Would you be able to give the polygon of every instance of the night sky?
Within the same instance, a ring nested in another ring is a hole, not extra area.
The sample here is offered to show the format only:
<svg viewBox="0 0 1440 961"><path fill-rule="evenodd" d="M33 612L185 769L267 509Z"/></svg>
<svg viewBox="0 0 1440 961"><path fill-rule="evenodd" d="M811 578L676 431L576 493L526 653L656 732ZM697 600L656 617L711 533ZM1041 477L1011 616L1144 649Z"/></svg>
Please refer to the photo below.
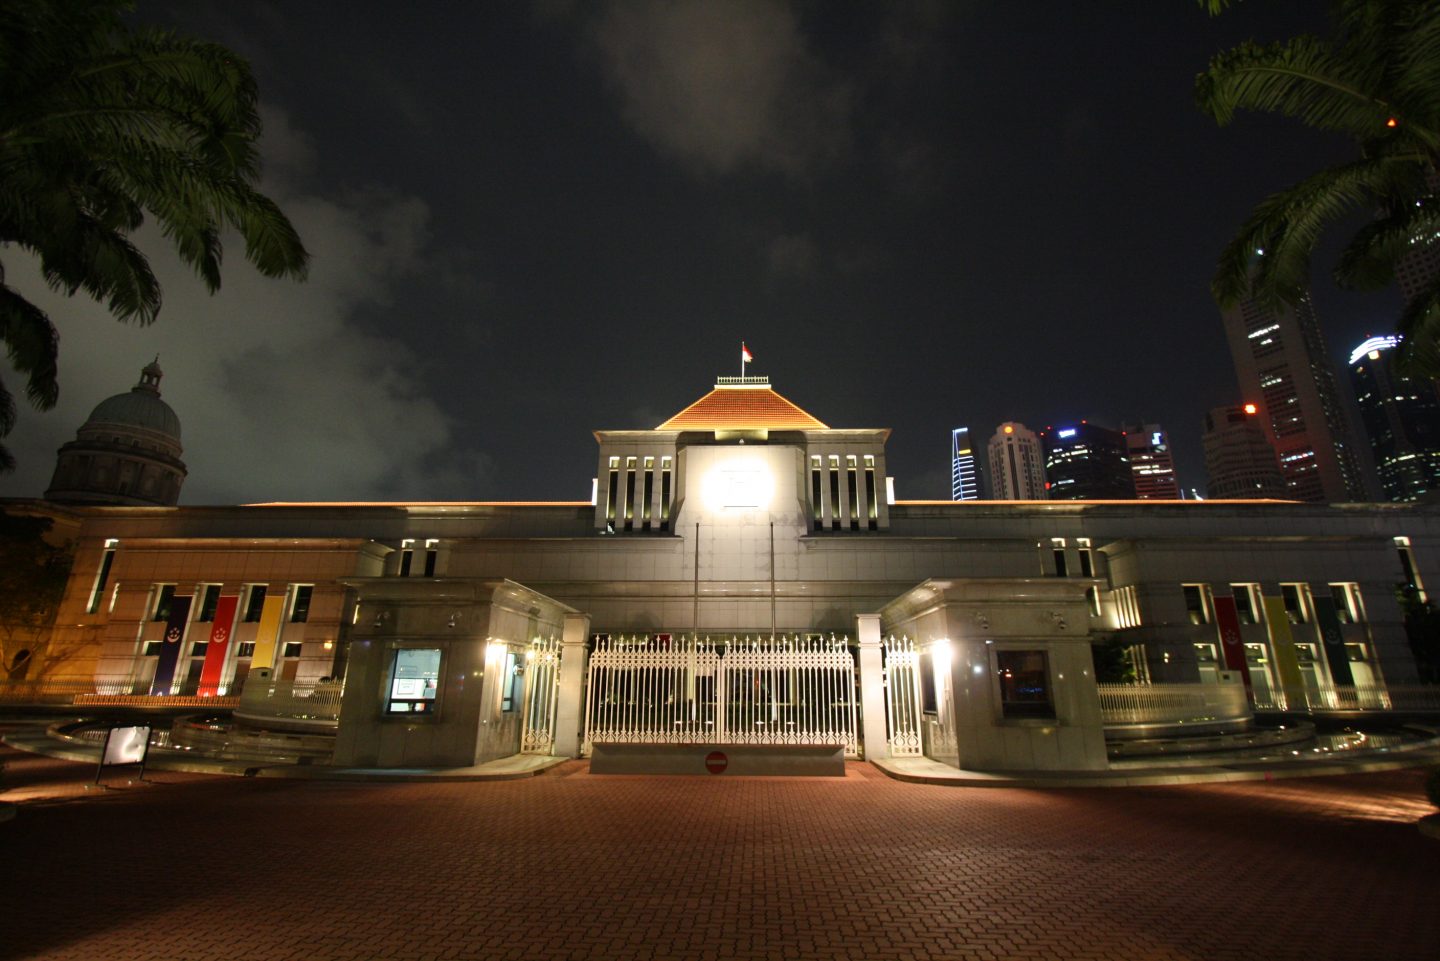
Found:
<svg viewBox="0 0 1440 961"><path fill-rule="evenodd" d="M118 325L93 303L50 295L15 251L5 251L7 280L47 307L62 332L60 406L45 415L26 408L8 443L22 464L0 482L4 496L38 496L53 470L54 454L101 399L133 386L143 365L160 354L164 396L182 418L188 475L181 501L586 499L596 464L592 429L651 428L709 390L716 375L738 374L742 338L777 390L833 427L892 427L888 461L901 499L949 497L949 429L967 424L980 445L1007 418L1038 428L1074 420L1158 422L1172 434L1184 487L1205 488L1200 429L1207 408L1240 400L1209 280L1217 253L1256 201L1349 152L1348 145L1278 119L1249 117L1221 130L1192 106L1192 80L1213 53L1247 37L1268 40L1324 28L1322 3L1255 0L1212 20L1191 0L1095 0L1066 3L378 3L140 2L139 18L224 43L252 61L266 114L266 190L285 207L315 258L308 283L259 279L244 263L238 237L229 245L222 292L213 298L169 256L157 234L140 238L167 287L161 319L148 330ZM1339 294L1317 260L1316 299L1333 358L1394 321L1399 296Z"/></svg>

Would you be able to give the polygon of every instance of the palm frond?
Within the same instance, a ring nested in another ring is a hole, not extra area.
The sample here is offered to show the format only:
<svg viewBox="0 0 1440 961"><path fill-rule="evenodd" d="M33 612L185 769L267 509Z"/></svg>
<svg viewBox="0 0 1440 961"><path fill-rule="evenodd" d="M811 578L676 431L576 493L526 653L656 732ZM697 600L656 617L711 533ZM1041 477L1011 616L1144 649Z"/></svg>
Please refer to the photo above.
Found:
<svg viewBox="0 0 1440 961"><path fill-rule="evenodd" d="M1297 303L1309 286L1312 251L1324 230L1357 209L1372 210L1391 193L1397 178L1411 177L1415 162L1379 156L1328 168L1270 197L1257 206L1221 254L1211 291L1222 308L1250 297L1268 306Z"/></svg>
<svg viewBox="0 0 1440 961"><path fill-rule="evenodd" d="M1390 107L1367 92L1366 78L1352 65L1337 55L1331 43L1312 36L1303 36L1270 45L1247 42L1213 57L1208 70L1196 77L1195 96L1198 107L1222 126L1231 122L1237 110L1244 109L1293 116L1312 126L1358 136L1382 126L1390 114Z"/></svg>
<svg viewBox="0 0 1440 961"><path fill-rule="evenodd" d="M1397 203L1389 213L1360 229L1342 252L1333 272L1337 284L1344 288L1360 290L1384 288L1394 281L1397 262L1419 244L1431 242L1440 234L1440 197L1423 196L1414 200Z"/></svg>
<svg viewBox="0 0 1440 961"><path fill-rule="evenodd" d="M1435 278L1429 286L1411 299L1402 313L1396 328L1401 338L1397 353L1397 369L1411 376L1440 377L1440 278Z"/></svg>
<svg viewBox="0 0 1440 961"><path fill-rule="evenodd" d="M57 368L59 336L47 315L9 286L0 283L0 338L7 346L11 365L27 378L26 394L36 407L42 410L52 408L58 398ZM9 430L0 421L0 435Z"/></svg>

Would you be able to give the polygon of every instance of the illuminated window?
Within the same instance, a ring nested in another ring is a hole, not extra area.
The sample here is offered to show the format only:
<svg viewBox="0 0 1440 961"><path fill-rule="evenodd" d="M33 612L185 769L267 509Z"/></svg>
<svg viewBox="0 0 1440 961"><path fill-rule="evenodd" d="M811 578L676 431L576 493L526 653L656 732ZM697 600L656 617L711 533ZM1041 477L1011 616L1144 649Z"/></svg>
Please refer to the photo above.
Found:
<svg viewBox="0 0 1440 961"><path fill-rule="evenodd" d="M171 614L176 588L173 584L157 585L154 594L154 603L151 617L152 621L167 621Z"/></svg>
<svg viewBox="0 0 1440 961"><path fill-rule="evenodd" d="M196 620L200 622L213 622L218 605L221 587L217 583L203 586L202 599L199 614Z"/></svg>
<svg viewBox="0 0 1440 961"><path fill-rule="evenodd" d="M435 648L409 648L395 651L390 667L390 678L384 713L388 715L434 715L437 702L442 650Z"/></svg>
<svg viewBox="0 0 1440 961"><path fill-rule="evenodd" d="M1358 583L1333 583L1329 585L1336 611L1337 617L1341 623L1360 623L1365 620L1363 604L1360 593Z"/></svg>
<svg viewBox="0 0 1440 961"><path fill-rule="evenodd" d="M1055 718L1050 685L1047 654L1043 651L1002 651L995 651L995 671L999 686L1001 713L1004 718Z"/></svg>
<svg viewBox="0 0 1440 961"><path fill-rule="evenodd" d="M507 713L519 710L523 689L523 678L519 670L519 662L515 652L510 651L506 654L502 695L502 711Z"/></svg>
<svg viewBox="0 0 1440 961"><path fill-rule="evenodd" d="M818 530L823 522L822 460L820 456L811 456L811 499L814 527Z"/></svg>
<svg viewBox="0 0 1440 961"><path fill-rule="evenodd" d="M1309 623L1311 619L1308 601L1308 585L1301 583L1280 584L1282 596L1287 617L1291 623Z"/></svg>
<svg viewBox="0 0 1440 961"><path fill-rule="evenodd" d="M1213 621L1213 604L1209 584L1186 584L1182 586L1188 618L1191 624L1207 624Z"/></svg>
<svg viewBox="0 0 1440 961"><path fill-rule="evenodd" d="M841 526L840 514L840 468L838 455L829 455L830 506L831 528L837 531Z"/></svg>
<svg viewBox="0 0 1440 961"><path fill-rule="evenodd" d="M1091 542L1089 538L1077 538L1077 550L1081 577L1089 578L1094 577L1094 572L1091 548Z"/></svg>
<svg viewBox="0 0 1440 961"><path fill-rule="evenodd" d="M672 488L671 475L671 456L661 456L661 480L660 529L666 532L669 528L671 493Z"/></svg>
<svg viewBox="0 0 1440 961"><path fill-rule="evenodd" d="M101 562L91 593L87 606L87 613L93 614L97 613L107 584L117 547L119 542L115 539L106 539Z"/></svg>
<svg viewBox="0 0 1440 961"><path fill-rule="evenodd" d="M435 576L438 557L438 547L439 541L436 539L427 539L424 544L425 550L425 555L423 576L427 577L431 577Z"/></svg>
<svg viewBox="0 0 1440 961"><path fill-rule="evenodd" d="M1068 577L1068 570L1066 554L1066 540L1062 538L1052 538L1051 543L1056 577Z"/></svg>
<svg viewBox="0 0 1440 961"><path fill-rule="evenodd" d="M1404 576L1404 583L1416 589L1420 600L1425 600L1425 592L1416 568L1409 536L1396 536L1394 540Z"/></svg>
<svg viewBox="0 0 1440 961"><path fill-rule="evenodd" d="M618 491L618 479L619 457L610 457L607 480L606 522L612 529L616 518L616 502Z"/></svg>
<svg viewBox="0 0 1440 961"><path fill-rule="evenodd" d="M249 585L243 621L247 623L257 623L261 617L264 603L267 593L267 586L262 584Z"/></svg>
<svg viewBox="0 0 1440 961"><path fill-rule="evenodd" d="M411 539L401 540L401 551L398 572L400 577L408 577L412 570L415 540Z"/></svg>
<svg viewBox="0 0 1440 961"><path fill-rule="evenodd" d="M636 471L637 459L633 457L627 457L625 466L624 509L624 529L633 530L635 514L634 506L636 487Z"/></svg>
<svg viewBox="0 0 1440 961"><path fill-rule="evenodd" d="M876 497L877 488L875 459L873 455L865 455L864 459L865 469L865 491L867 510L867 525L870 530L878 530L878 507Z"/></svg>
<svg viewBox="0 0 1440 961"><path fill-rule="evenodd" d="M308 617L313 591L313 585L293 585L289 621L293 623L300 623L308 621Z"/></svg>
<svg viewBox="0 0 1440 961"><path fill-rule="evenodd" d="M654 492L654 474L655 462L654 457L645 457L643 463L643 475L644 479L642 497L640 508L640 518L642 528L649 528L651 524L651 504Z"/></svg>
<svg viewBox="0 0 1440 961"><path fill-rule="evenodd" d="M847 455L847 483L849 527L853 530L859 530L857 459L855 455Z"/></svg>
<svg viewBox="0 0 1440 961"><path fill-rule="evenodd" d="M1235 603L1238 621L1243 625L1254 625L1260 623L1259 613L1260 609L1259 594L1260 588L1258 584L1242 584L1230 584Z"/></svg>

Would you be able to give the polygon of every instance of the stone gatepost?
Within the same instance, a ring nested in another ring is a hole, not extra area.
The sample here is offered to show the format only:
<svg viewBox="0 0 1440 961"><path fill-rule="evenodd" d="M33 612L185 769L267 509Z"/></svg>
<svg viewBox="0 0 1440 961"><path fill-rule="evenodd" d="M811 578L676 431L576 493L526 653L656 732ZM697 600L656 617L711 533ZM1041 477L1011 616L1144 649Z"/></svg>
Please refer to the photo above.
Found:
<svg viewBox="0 0 1440 961"><path fill-rule="evenodd" d="M880 626L880 614L858 614L857 619L857 637L859 645L859 660L861 691L861 711L862 723L861 740L865 759L872 760L889 757Z"/></svg>
<svg viewBox="0 0 1440 961"><path fill-rule="evenodd" d="M557 710L553 752L558 756L578 757L580 752L580 740L583 723L584 700L588 661L587 643L591 615L583 613L569 613L564 615Z"/></svg>

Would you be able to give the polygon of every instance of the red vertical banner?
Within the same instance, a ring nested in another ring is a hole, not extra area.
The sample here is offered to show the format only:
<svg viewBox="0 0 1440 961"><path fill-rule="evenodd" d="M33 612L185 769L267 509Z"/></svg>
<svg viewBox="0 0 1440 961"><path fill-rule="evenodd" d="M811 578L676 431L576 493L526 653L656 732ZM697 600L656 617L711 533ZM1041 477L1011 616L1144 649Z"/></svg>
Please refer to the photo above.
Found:
<svg viewBox="0 0 1440 961"><path fill-rule="evenodd" d="M1253 701L1251 676L1249 671L1234 597L1229 595L1217 595L1212 598L1226 669L1240 672L1248 697Z"/></svg>
<svg viewBox="0 0 1440 961"><path fill-rule="evenodd" d="M222 595L218 601L205 655L198 692L201 697L217 696L231 642L238 603L238 595Z"/></svg>

